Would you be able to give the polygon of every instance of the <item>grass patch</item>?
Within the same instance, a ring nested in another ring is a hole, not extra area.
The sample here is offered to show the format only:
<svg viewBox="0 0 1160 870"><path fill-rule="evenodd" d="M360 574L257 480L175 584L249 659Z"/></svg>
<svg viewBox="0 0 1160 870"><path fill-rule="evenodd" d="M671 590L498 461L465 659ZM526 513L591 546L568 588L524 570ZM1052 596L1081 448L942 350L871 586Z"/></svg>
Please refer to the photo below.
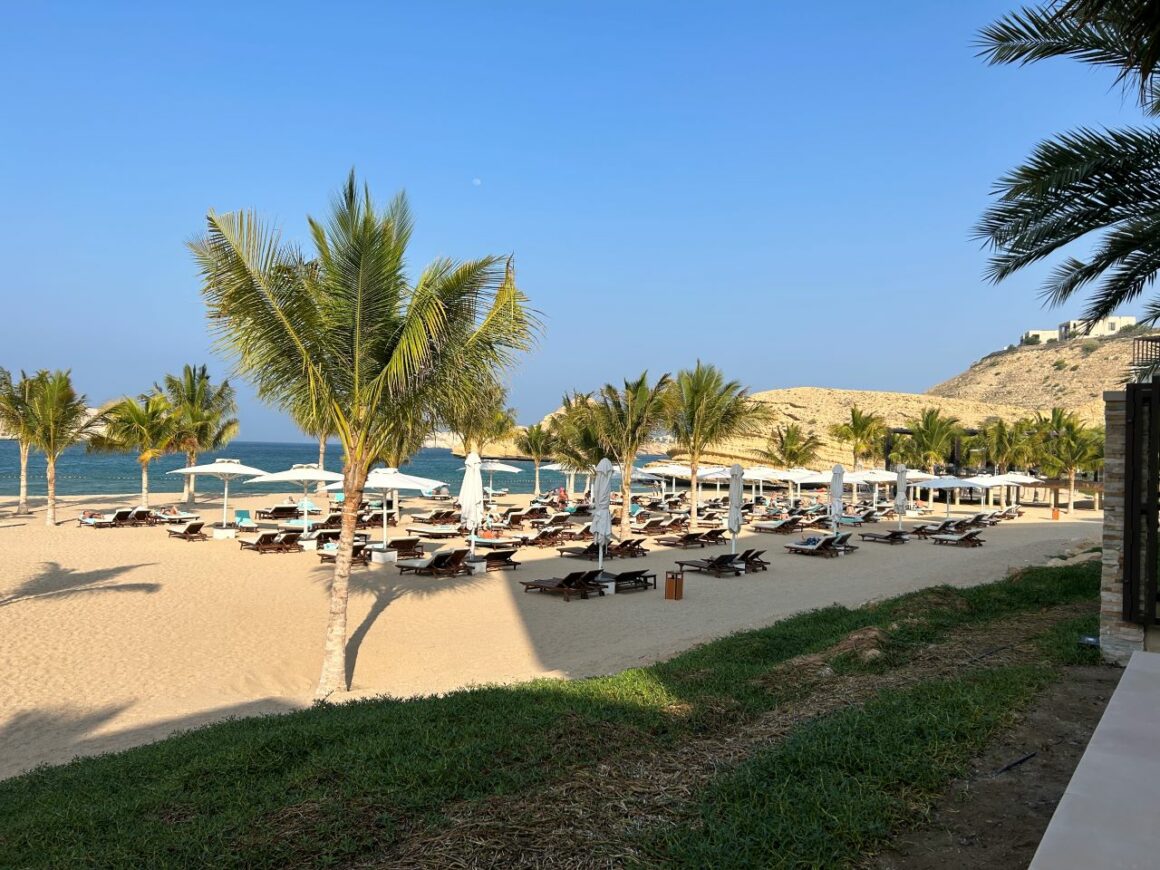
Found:
<svg viewBox="0 0 1160 870"><path fill-rule="evenodd" d="M695 821L653 836L645 852L661 862L690 867L825 867L849 865L886 840L900 825L925 812L950 780L964 773L970 760L1052 676L1048 668L1003 668L945 681L932 681L904 691L885 691L863 706L838 713L797 729L782 746L759 753L719 780L702 795Z"/></svg>
<svg viewBox="0 0 1160 870"><path fill-rule="evenodd" d="M1057 664L1067 666L1098 665L1102 659L1098 648L1079 645L1080 637L1099 637L1099 614L1092 614L1056 624L1040 638L1039 645L1049 660Z"/></svg>
<svg viewBox="0 0 1160 870"><path fill-rule="evenodd" d="M792 700L798 688L764 684L761 677L789 658L826 649L857 629L875 626L890 630L886 659L913 644L929 643L954 627L1060 604L1097 598L1100 567L1092 563L1030 570L1001 582L960 590L939 587L854 610L837 606L799 615L764 629L740 633L700 647L654 666L581 681L545 681L459 692L440 698L366 701L222 723L118 754L84 759L0 783L0 866L320 866L346 862L390 846L417 825L437 819L448 803L516 793L564 779L577 766L613 759L609 746L628 754L665 746L690 735L709 733ZM877 670L882 660L864 665L850 658L838 668Z"/></svg>

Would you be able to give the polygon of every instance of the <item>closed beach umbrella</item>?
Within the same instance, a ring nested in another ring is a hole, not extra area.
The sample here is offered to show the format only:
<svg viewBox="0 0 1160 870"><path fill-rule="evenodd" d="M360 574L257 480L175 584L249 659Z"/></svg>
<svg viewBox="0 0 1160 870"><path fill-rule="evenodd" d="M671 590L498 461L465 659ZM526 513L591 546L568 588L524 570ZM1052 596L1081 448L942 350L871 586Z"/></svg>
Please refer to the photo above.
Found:
<svg viewBox="0 0 1160 870"><path fill-rule="evenodd" d="M471 544L471 555L475 555L475 531L483 521L484 513L484 497L481 474L481 462L477 453L473 451L466 457L465 472L459 495L462 523L467 528Z"/></svg>
<svg viewBox="0 0 1160 870"><path fill-rule="evenodd" d="M320 482L329 483L343 480L342 474L321 468L316 464L297 464L286 470L262 475L251 479L246 483L292 483L301 484L303 488L303 499L301 507L304 528L309 530L309 523L307 506L308 490L311 484Z"/></svg>
<svg viewBox="0 0 1160 870"><path fill-rule="evenodd" d="M843 502L845 469L840 463L833 467L830 483L830 506L833 529L837 531L839 520L844 511Z"/></svg>
<svg viewBox="0 0 1160 870"><path fill-rule="evenodd" d="M604 551L611 539L611 515L610 508L613 468L612 463L605 457L596 466L592 489L593 509L591 528L593 539L598 547L598 568L603 570Z"/></svg>
<svg viewBox="0 0 1160 870"><path fill-rule="evenodd" d="M727 524L732 536L732 553L736 554L736 540L742 525L742 510L744 478L744 469L738 464L733 464L729 472L729 508Z"/></svg>
<svg viewBox="0 0 1160 870"><path fill-rule="evenodd" d="M170 474L194 475L201 474L217 477L222 480L224 488L221 525L224 529L228 525L227 514L229 483L231 479L241 477L250 477L267 474L263 470L243 465L238 460L222 458L208 464L183 468L168 472Z"/></svg>
<svg viewBox="0 0 1160 870"><path fill-rule="evenodd" d="M907 467L903 464L898 464L895 469L896 476L895 508L898 515L898 527L900 531L903 526L902 519L906 512L908 502L907 491L908 478L907 475Z"/></svg>

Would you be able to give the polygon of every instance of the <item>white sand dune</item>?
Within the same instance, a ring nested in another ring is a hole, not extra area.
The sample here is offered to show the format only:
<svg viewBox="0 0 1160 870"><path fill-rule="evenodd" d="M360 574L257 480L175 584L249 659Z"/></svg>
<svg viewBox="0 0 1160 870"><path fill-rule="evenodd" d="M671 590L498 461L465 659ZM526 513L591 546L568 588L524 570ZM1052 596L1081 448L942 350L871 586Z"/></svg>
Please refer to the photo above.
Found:
<svg viewBox="0 0 1160 870"><path fill-rule="evenodd" d="M256 555L224 540L185 544L151 527L98 530L78 527L73 520L82 507L135 503L135 498L70 498L59 515L68 522L49 530L39 514L30 519L11 517L11 499L0 506L0 778L35 766L132 746L223 717L277 712L309 704L320 665L330 567L321 567L315 553ZM1036 512L988 532L982 549L938 548L918 540L902 547L867 545L848 558L823 560L785 555L784 536L745 534L739 545L767 547L773 564L768 572L736 579L687 575L683 602L664 601L661 589L565 603L556 596L523 593L518 581L578 569L587 564L558 558L554 550L520 550L521 570L455 580L403 577L392 567L356 568L350 614L353 696L439 693L473 684L515 681L541 676L584 677L651 662L707 640L831 603L853 605L938 583L966 586L1001 578L1011 569L1041 562L1084 540L1098 539L1100 515L1087 510L1059 523ZM656 546L648 559L625 560L623 567L671 568L679 553ZM237 507L259 507L271 497L238 498ZM220 505L210 501L202 509L212 522Z"/></svg>

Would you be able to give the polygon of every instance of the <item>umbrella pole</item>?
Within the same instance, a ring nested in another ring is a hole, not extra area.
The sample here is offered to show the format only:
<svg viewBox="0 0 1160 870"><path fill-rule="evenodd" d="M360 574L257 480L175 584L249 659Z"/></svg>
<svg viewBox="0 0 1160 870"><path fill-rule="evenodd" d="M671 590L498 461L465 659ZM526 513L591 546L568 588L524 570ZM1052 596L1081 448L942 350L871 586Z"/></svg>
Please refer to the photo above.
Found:
<svg viewBox="0 0 1160 870"><path fill-rule="evenodd" d="M604 551L605 547L602 541L598 547L598 570L603 571L604 559Z"/></svg>
<svg viewBox="0 0 1160 870"><path fill-rule="evenodd" d="M222 515L222 527L224 530L227 526L227 509L229 485L229 477L223 478L224 489Z"/></svg>
<svg viewBox="0 0 1160 870"><path fill-rule="evenodd" d="M384 495L383 514L383 552L386 553L386 546L388 530L388 518ZM397 495L392 499L394 508L397 509L398 500Z"/></svg>

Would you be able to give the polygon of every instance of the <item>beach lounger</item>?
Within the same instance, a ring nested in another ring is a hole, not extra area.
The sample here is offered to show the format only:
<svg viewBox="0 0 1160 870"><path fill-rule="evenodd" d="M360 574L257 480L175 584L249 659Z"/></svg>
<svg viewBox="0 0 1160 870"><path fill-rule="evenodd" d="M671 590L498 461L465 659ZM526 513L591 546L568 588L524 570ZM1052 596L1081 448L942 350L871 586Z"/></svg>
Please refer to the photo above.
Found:
<svg viewBox="0 0 1160 870"><path fill-rule="evenodd" d="M650 536L662 534L665 530L666 522L663 518L653 517L646 520L643 524L633 525L630 529L631 533L635 535Z"/></svg>
<svg viewBox="0 0 1160 870"><path fill-rule="evenodd" d="M234 525L237 530L244 532L248 532L257 531L258 527L256 523L251 517L251 512L247 509L236 509L234 512Z"/></svg>
<svg viewBox="0 0 1160 870"><path fill-rule="evenodd" d="M385 545L385 548L396 552L398 559L424 558L424 551L419 537L403 537L388 540Z"/></svg>
<svg viewBox="0 0 1160 870"><path fill-rule="evenodd" d="M761 521L753 524L753 530L759 532L768 533L789 534L797 530L801 522L801 516L792 516L785 519L769 521Z"/></svg>
<svg viewBox="0 0 1160 870"><path fill-rule="evenodd" d="M701 532L688 532L678 535L672 535L662 536L655 538L656 542L667 546L685 549L694 547L701 548L705 547L708 542L705 538L705 533Z"/></svg>
<svg viewBox="0 0 1160 870"><path fill-rule="evenodd" d="M982 533L977 529L973 529L956 534L938 534L931 536L933 543L943 545L949 545L965 547L976 547L981 546L986 542L978 536Z"/></svg>
<svg viewBox="0 0 1160 870"><path fill-rule="evenodd" d="M207 540L207 536L202 530L205 522L197 521L187 523L179 527L166 528L168 538L169 537L179 538L186 541L192 541Z"/></svg>
<svg viewBox="0 0 1160 870"><path fill-rule="evenodd" d="M238 536L237 540L242 550L252 549L261 554L268 552L277 552L281 549L277 541L280 533L273 531L266 531L251 535Z"/></svg>
<svg viewBox="0 0 1160 870"><path fill-rule="evenodd" d="M470 551L466 548L461 548L446 553L446 559L437 559L426 569L415 572L421 574L428 573L434 576L444 576L451 577L470 574L471 570L466 561Z"/></svg>
<svg viewBox="0 0 1160 870"><path fill-rule="evenodd" d="M571 540L589 540L592 538L591 525L591 521L576 529L566 528L561 530L559 534L562 539Z"/></svg>
<svg viewBox="0 0 1160 870"><path fill-rule="evenodd" d="M851 532L845 532L834 535L831 545L832 548L842 554L849 554L855 552L859 547L850 543L853 533Z"/></svg>
<svg viewBox="0 0 1160 870"><path fill-rule="evenodd" d="M442 539L456 537L460 534L460 528L455 525L437 525L415 524L408 527L408 532L413 536L435 539Z"/></svg>
<svg viewBox="0 0 1160 870"><path fill-rule="evenodd" d="M657 585L656 572L651 572L647 569L638 569L615 573L603 572L598 579L603 583L611 581L615 584L615 589L618 593L627 591L655 589Z"/></svg>
<svg viewBox="0 0 1160 870"><path fill-rule="evenodd" d="M710 559L688 560L679 560L675 562L682 571L694 571L708 573L719 578L728 572L738 577L744 570L744 565L735 561L734 554L722 554Z"/></svg>
<svg viewBox="0 0 1160 870"><path fill-rule="evenodd" d="M123 523L130 526L152 525L156 522L153 511L149 508L139 506L131 510L128 516Z"/></svg>
<svg viewBox="0 0 1160 870"><path fill-rule="evenodd" d="M864 532L860 533L860 538L865 541L888 544L892 545L897 544L905 544L910 540L910 536L906 531L895 529L885 533L873 532Z"/></svg>
<svg viewBox="0 0 1160 870"><path fill-rule="evenodd" d="M770 563L762 558L766 551L764 550L753 550L739 558L745 565L747 572L751 573L755 572L768 570Z"/></svg>
<svg viewBox="0 0 1160 870"><path fill-rule="evenodd" d="M194 512L180 511L168 512L160 511L153 512L153 523L172 524L182 524L195 521L201 519L200 514Z"/></svg>
<svg viewBox="0 0 1160 870"><path fill-rule="evenodd" d="M277 534L275 540L275 551L280 552L302 552L304 548L300 541L302 533L298 531L282 531Z"/></svg>
<svg viewBox="0 0 1160 870"><path fill-rule="evenodd" d="M525 542L523 538L519 537L513 537L491 538L473 535L466 538L469 544L474 542L476 549L512 549L522 547Z"/></svg>
<svg viewBox="0 0 1160 870"><path fill-rule="evenodd" d="M646 539L642 538L625 539L618 543L614 543L610 544L606 552L606 556L635 558L640 557L647 556L649 552L643 545Z"/></svg>
<svg viewBox="0 0 1160 870"><path fill-rule="evenodd" d="M366 541L355 541L352 547L352 564L361 564L365 566L369 565L371 554ZM338 548L336 542L319 549L318 552L321 563L332 563L336 561Z"/></svg>
<svg viewBox="0 0 1160 870"><path fill-rule="evenodd" d="M794 543L785 545L788 552L803 555L813 555L829 557L839 556L839 551L833 545L836 536L830 535L802 539Z"/></svg>
<svg viewBox="0 0 1160 870"><path fill-rule="evenodd" d="M301 513L299 509L296 505L276 505L270 508L258 509L256 515L258 519L277 521L299 517Z"/></svg>
<svg viewBox="0 0 1160 870"><path fill-rule="evenodd" d="M723 544L727 542L725 535L729 532L726 528L717 528L702 533L702 539L706 545L712 545Z"/></svg>
<svg viewBox="0 0 1160 870"><path fill-rule="evenodd" d="M604 589L597 581L602 572L598 570L573 572L562 578L553 578L531 581L521 581L525 592L535 591L562 594L566 603L570 601L571 597L576 596L586 600L590 592L596 592L599 596L604 596Z"/></svg>
<svg viewBox="0 0 1160 870"><path fill-rule="evenodd" d="M513 557L517 554L515 549L509 549L489 552L485 556L476 558L475 562L484 561L486 571L509 569L518 569L521 563L515 561Z"/></svg>
<svg viewBox="0 0 1160 870"><path fill-rule="evenodd" d="M561 527L555 526L545 526L521 537L525 546L546 547L557 546L562 537L563 531Z"/></svg>
<svg viewBox="0 0 1160 870"><path fill-rule="evenodd" d="M956 534L962 531L962 520L945 520L939 523L923 524L912 529L910 533L917 537L922 538L927 538L937 534Z"/></svg>
<svg viewBox="0 0 1160 870"><path fill-rule="evenodd" d="M96 528L110 528L117 525L117 519L118 515L122 515L122 525L130 510L124 509L110 513L104 513L95 515L78 517L78 525Z"/></svg>
<svg viewBox="0 0 1160 870"><path fill-rule="evenodd" d="M594 541L585 546L578 545L559 547L556 549L561 557L582 558L592 560L596 560L599 556L600 550L598 545ZM606 552L606 557L611 557L610 553Z"/></svg>

